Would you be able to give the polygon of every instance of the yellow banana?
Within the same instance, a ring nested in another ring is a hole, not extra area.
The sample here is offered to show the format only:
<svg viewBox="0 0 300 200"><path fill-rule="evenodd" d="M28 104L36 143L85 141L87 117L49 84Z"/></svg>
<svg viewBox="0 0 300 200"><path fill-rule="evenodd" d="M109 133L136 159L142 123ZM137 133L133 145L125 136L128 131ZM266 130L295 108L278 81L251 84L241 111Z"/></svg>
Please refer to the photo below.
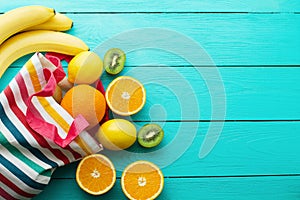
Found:
<svg viewBox="0 0 300 200"><path fill-rule="evenodd" d="M8 38L13 35L29 27L37 25L43 23L48 20L55 15L55 13L54 9L45 7L43 6L25 6L23 7L17 8L5 13L1 15L0 16L0 45Z"/></svg>
<svg viewBox="0 0 300 200"><path fill-rule="evenodd" d="M64 14L56 13L56 15L51 18L47 21L41 24L27 28L25 31L32 30L47 30L62 31L66 31L72 28L73 24L72 20L65 15Z"/></svg>
<svg viewBox="0 0 300 200"><path fill-rule="evenodd" d="M34 31L29 31L17 34L4 42L0 47L0 78L6 70L14 61L23 56L30 53L37 52L55 52L70 55L75 55L83 51L89 50L88 46L80 39L76 37L66 33L46 30L36 30Z"/></svg>

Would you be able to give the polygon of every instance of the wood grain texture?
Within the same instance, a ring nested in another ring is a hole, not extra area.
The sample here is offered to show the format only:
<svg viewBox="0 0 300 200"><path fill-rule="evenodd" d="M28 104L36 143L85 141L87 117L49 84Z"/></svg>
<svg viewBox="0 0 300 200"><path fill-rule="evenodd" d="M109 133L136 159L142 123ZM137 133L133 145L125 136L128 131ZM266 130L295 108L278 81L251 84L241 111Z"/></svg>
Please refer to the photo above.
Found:
<svg viewBox="0 0 300 200"><path fill-rule="evenodd" d="M219 68L201 67L197 68L185 67L127 67L120 75L127 75L132 76L138 79L145 85L147 93L147 101L145 107L137 114L133 116L133 120L143 121L186 120L288 120L299 120L300 106L298 102L300 98L299 82L300 72L300 67L269 67L265 68L257 67L231 67ZM0 80L0 91L2 91L19 70L19 68L10 68ZM217 82L221 80L225 91L225 102L221 101L222 93L211 93L219 89ZM115 77L104 73L101 79L106 87ZM226 116L212 114L212 110L219 112L226 108Z"/></svg>
<svg viewBox="0 0 300 200"><path fill-rule="evenodd" d="M162 170L165 176L170 177L195 176L229 176L252 175L300 174L300 161L299 157L300 151L300 122L229 122L225 123L222 132L213 149L205 158L201 159L199 157L200 148L205 148L204 138L208 135L208 130L209 126L220 126L223 124L217 123L173 122L160 123L165 131L165 136L163 142L157 147L153 149L145 149L136 144L126 151L119 152L103 151L102 153L108 156L114 164L117 170L117 176L120 176L124 168L129 164L137 160L148 160L157 164ZM73 178L75 174L77 163L58 169L54 174L54 178ZM146 123L134 123L138 129ZM218 137L216 133L209 133L210 137L214 136Z"/></svg>
<svg viewBox="0 0 300 200"><path fill-rule="evenodd" d="M192 0L156 1L131 0L126 2L122 1L117 1L101 0L103 1L89 0L81 1L76 3L69 1L62 3L58 0L47 1L29 0L24 1L20 0L10 1L0 0L1 12L9 10L19 6L35 4L39 4L55 8L59 11L68 12L300 12L300 5L298 0L265 0L263 1L255 0Z"/></svg>
<svg viewBox="0 0 300 200"><path fill-rule="evenodd" d="M298 200L300 197L300 177L255 177L251 178L182 178L178 179L170 178L166 178L164 189L161 194L156 200L187 199L215 199L221 199L232 200L241 199L254 200L258 199L271 200ZM68 199L105 199L109 200L114 199L122 200L126 198L123 193L120 184L120 180L118 179L114 187L107 193L101 196L92 196L80 190L74 179L53 179L44 192L34 199L36 200L49 199L49 200L61 198Z"/></svg>
<svg viewBox="0 0 300 200"><path fill-rule="evenodd" d="M109 47L119 47L128 52L128 66L156 65L179 66L186 65L211 65L211 61L197 48L204 50L211 58L216 65L298 65L300 61L300 15L290 14L279 15L249 14L207 14L203 15L195 14L184 14L180 15L174 14L143 14L129 15L122 14L118 15L82 15L70 16L74 21L74 28L69 33L76 35L84 40L92 50L101 45L101 48L96 51L102 56ZM135 29L148 28L150 27L159 28L156 32L148 34L146 29L137 34L127 32ZM103 45L104 41L110 40L107 45ZM166 34L164 29L168 29L171 32ZM120 34L120 37L113 38L115 34ZM185 59L193 60L192 64ZM174 52L167 52L170 50Z"/></svg>
<svg viewBox="0 0 300 200"><path fill-rule="evenodd" d="M202 66L213 65L224 66L279 65L300 65L300 15L296 14L134 14L67 14L74 22L74 26L69 33L75 35L85 41L90 48L103 56L106 51L112 47L118 47L124 50L128 55L127 66L133 66L157 65L164 66L181 66L185 65Z"/></svg>
<svg viewBox="0 0 300 200"><path fill-rule="evenodd" d="M147 150L135 144L125 152L101 152L110 157L116 167L118 179L113 189L106 195L99 197L89 195L80 190L75 181L75 171L78 163L74 163L56 170L50 183L43 193L34 199L126 199L121 190L120 183L121 173L126 165L140 159L152 161L160 166L165 176L165 187L159 199L267 199L289 200L300 199L300 133L300 90L299 86L300 74L300 0L200 0L148 1L134 0L126 2L89 0L77 2L52 0L52 1L23 0L8 1L0 0L0 13L25 5L38 4L54 7L56 11L66 13L74 22L74 27L68 32L82 39L94 50L98 47L97 52L102 58L108 47L118 47L124 49L127 54L126 68L121 75L131 75L144 82L147 92L147 103L142 111L131 118L138 129L146 123L153 121L160 124L165 130L165 137L161 145L153 149ZM0 92L4 89L20 68L30 58L30 54L20 59L12 65L0 80ZM212 111L221 112L223 102L212 103L212 97L222 97L219 75L224 86L226 97L226 118L212 116ZM208 144L205 140L211 142L219 139L212 150L205 158L199 159L199 152ZM106 87L114 77L104 74L102 79ZM222 132L207 132L213 127L222 128ZM131 30L143 30L138 34L132 34ZM149 34L149 27L156 31ZM212 65L220 66L215 69Z"/></svg>

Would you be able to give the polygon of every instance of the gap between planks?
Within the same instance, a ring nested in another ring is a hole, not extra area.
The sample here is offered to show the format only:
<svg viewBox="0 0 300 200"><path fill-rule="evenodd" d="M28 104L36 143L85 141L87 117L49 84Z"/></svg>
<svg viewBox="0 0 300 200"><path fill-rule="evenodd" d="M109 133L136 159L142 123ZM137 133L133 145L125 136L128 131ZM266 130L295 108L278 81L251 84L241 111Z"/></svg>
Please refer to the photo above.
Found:
<svg viewBox="0 0 300 200"><path fill-rule="evenodd" d="M131 122L227 122L225 123L232 122L300 122L300 119L290 119L284 120L286 119L267 120L252 120L248 119L250 120L150 120L134 120Z"/></svg>
<svg viewBox="0 0 300 200"><path fill-rule="evenodd" d="M233 175L227 176L229 175L219 176L164 176L165 179L193 179L195 178L200 179L215 178L213 179L222 178L253 178L276 177L300 177L300 174L276 174L274 175ZM67 180L71 179L72 180L76 178L58 178L56 177L51 179L62 180ZM121 177L116 177L116 179L121 179Z"/></svg>
<svg viewBox="0 0 300 200"><path fill-rule="evenodd" d="M223 68L260 68L285 68L287 67L300 68L300 64L298 65L293 64L289 65L219 65L215 66L209 65L200 65L202 66L196 65L180 65L168 66L150 65L137 66L135 65L128 65L124 66L126 69L126 67L129 68L141 67L145 68L162 67L182 68L208 68L212 67ZM8 68L20 68L23 66L16 65L12 65ZM67 66L62 63L64 68L67 68Z"/></svg>
<svg viewBox="0 0 300 200"><path fill-rule="evenodd" d="M145 12L129 12L131 11L125 12L104 12L88 11L76 12L60 11L61 14L79 14L77 15L84 14L300 14L300 12L262 12L245 12L231 11L225 12L227 11L219 12L214 12L210 11L204 12L206 11L198 12L191 12L187 11L177 12ZM0 12L0 14L4 14L4 12Z"/></svg>
<svg viewBox="0 0 300 200"><path fill-rule="evenodd" d="M210 11L204 12L190 12L186 11L178 12L91 12L85 11L87 12L61 12L59 13L66 14L300 14L300 12L236 12L229 12L231 11L225 12L208 12Z"/></svg>

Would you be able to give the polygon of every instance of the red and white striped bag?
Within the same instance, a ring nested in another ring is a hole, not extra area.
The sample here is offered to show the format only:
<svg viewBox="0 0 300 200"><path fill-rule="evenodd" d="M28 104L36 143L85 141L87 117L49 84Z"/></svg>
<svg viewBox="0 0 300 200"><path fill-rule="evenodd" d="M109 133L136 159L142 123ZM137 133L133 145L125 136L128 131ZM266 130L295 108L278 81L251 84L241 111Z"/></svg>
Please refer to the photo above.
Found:
<svg viewBox="0 0 300 200"><path fill-rule="evenodd" d="M42 54L36 53L32 57L22 68L20 71L0 95L0 153L0 199L29 199L41 192L48 183L55 168L78 160L87 155L101 151L102 147L89 133L83 130L88 125L84 118L80 116L75 119L64 110L52 97L55 86L65 75L62 70L58 68L52 71L54 65L45 58Z"/></svg>

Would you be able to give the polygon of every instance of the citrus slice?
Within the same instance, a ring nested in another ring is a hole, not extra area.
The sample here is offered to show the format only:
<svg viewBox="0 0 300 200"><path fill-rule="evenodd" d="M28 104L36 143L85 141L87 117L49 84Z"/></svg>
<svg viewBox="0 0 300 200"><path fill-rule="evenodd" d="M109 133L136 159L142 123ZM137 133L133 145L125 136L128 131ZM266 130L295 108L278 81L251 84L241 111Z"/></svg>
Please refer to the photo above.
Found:
<svg viewBox="0 0 300 200"><path fill-rule="evenodd" d="M127 76L120 76L114 80L110 83L107 89L106 96L106 100L109 107L113 112L119 115L123 116L127 116L132 115L140 111L143 107L145 103L146 99L146 94L144 86L137 80L131 77Z"/></svg>
<svg viewBox="0 0 300 200"><path fill-rule="evenodd" d="M114 166L110 160L105 156L100 154L92 154L82 159L77 168L76 175L76 180L80 188L87 192L88 193L94 195L99 195L103 194L107 192L112 188L115 183L116 179L116 172Z"/></svg>
<svg viewBox="0 0 300 200"><path fill-rule="evenodd" d="M129 199L134 200L150 200L154 199L159 196L163 188L164 182L164 178L162 173L160 169L154 164L150 162L146 161L138 161L133 163L126 167L122 175L121 179L121 183L122 189L124 193Z"/></svg>

